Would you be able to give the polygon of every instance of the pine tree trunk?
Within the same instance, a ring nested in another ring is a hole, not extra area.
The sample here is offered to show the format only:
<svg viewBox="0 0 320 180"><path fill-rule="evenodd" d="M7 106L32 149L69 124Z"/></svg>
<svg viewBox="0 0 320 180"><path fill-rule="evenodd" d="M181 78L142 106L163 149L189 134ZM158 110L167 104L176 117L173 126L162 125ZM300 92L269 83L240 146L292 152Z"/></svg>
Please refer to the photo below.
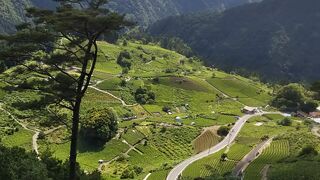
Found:
<svg viewBox="0 0 320 180"><path fill-rule="evenodd" d="M78 179L77 176L76 167L77 161L77 149L78 133L79 129L80 111L81 99L79 99L75 104L73 111L72 126L71 144L70 149L70 158L69 156L70 170L69 178L70 180L74 180Z"/></svg>

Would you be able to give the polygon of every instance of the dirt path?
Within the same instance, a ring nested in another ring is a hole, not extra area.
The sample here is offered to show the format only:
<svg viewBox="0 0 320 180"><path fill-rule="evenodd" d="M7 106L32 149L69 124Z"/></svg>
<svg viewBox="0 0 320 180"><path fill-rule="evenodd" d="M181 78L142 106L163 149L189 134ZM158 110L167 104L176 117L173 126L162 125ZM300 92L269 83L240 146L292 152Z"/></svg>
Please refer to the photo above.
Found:
<svg viewBox="0 0 320 180"><path fill-rule="evenodd" d="M311 131L312 131L312 133L318 137L320 137L320 132L319 134L320 128L320 126L314 126Z"/></svg>
<svg viewBox="0 0 320 180"><path fill-rule="evenodd" d="M130 148L123 154L128 155L128 153L132 150L133 150L140 154L141 155L143 155L143 153L134 147L137 145L137 144L133 146L130 144L125 140L121 141L126 144L130 147Z"/></svg>
<svg viewBox="0 0 320 180"><path fill-rule="evenodd" d="M98 81L97 83L91 86L88 87L91 88L103 93L107 94L112 97L120 101L123 106L128 107L132 107L137 105L138 104L134 104L130 105L126 104L126 102L119 97L116 96L109 92L105 90L102 90L96 87L97 85L103 82L104 81Z"/></svg>
<svg viewBox="0 0 320 180"><path fill-rule="evenodd" d="M134 146L128 143L127 141L123 140L122 142L128 145L129 147L129 148L125 153L124 151L123 155L128 156L129 156L128 153L133 150L140 154L141 155L143 155L143 153L137 149L135 147L140 143L135 144ZM112 159L108 161L106 161L102 163L98 166L98 171L102 172L100 171L102 171L102 167L105 166L106 166L120 158L120 155L117 156Z"/></svg>
<svg viewBox="0 0 320 180"><path fill-rule="evenodd" d="M264 141L259 144L253 149L240 161L237 164L233 171L233 174L237 176L241 176L245 170L253 160L254 160L261 155L261 154L265 148L266 148L271 144L272 140L272 138L269 139Z"/></svg>
<svg viewBox="0 0 320 180"><path fill-rule="evenodd" d="M267 179L267 174L270 168L270 165L269 164L267 165L262 169L261 174L262 176L261 180L267 180L268 178Z"/></svg>
<svg viewBox="0 0 320 180"><path fill-rule="evenodd" d="M29 127L16 118L8 111L1 106L4 104L0 103L0 110L1 110L8 114L12 120L13 119L16 122L24 129L28 131L30 131L34 133L34 135L32 137L32 149L39 157L39 147L37 141L39 137L41 130L38 129L33 127ZM44 132L45 135L49 134L65 126L62 126L64 125L60 126L50 129Z"/></svg>
<svg viewBox="0 0 320 180"><path fill-rule="evenodd" d="M148 173L144 179L142 180L147 180L151 174L152 173Z"/></svg>
<svg viewBox="0 0 320 180"><path fill-rule="evenodd" d="M215 90L221 94L223 94L221 95L225 98L228 98L233 100L239 103L244 106L246 106L246 105L239 101L237 99L230 96L226 94L222 91L217 88L213 85L209 83L206 79L201 79L206 82L208 83L206 84L208 84Z"/></svg>
<svg viewBox="0 0 320 180"><path fill-rule="evenodd" d="M4 105L1 103L0 104L0 110L1 110L8 114L10 117L12 119L22 127L26 130L29 131L33 132L34 134L32 138L32 148L34 152L38 155L39 155L37 140L40 132L40 130L35 128L31 128L27 127L27 125L23 123L12 115L9 111L5 110L2 106Z"/></svg>

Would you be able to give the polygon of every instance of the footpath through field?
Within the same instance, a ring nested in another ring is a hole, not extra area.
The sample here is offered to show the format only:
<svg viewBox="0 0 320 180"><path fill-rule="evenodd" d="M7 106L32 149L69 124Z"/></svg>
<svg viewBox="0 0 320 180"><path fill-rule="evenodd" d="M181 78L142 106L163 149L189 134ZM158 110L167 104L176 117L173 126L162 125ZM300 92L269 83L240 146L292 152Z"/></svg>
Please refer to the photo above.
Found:
<svg viewBox="0 0 320 180"><path fill-rule="evenodd" d="M109 92L105 90L100 90L102 89L97 88L97 85L103 82L104 81L98 81L97 83L91 86L88 87L91 88L103 93L107 94L115 99L119 100L124 107L130 107L135 106L138 104L134 104L130 105L126 104L126 102L119 97L116 96Z"/></svg>
<svg viewBox="0 0 320 180"><path fill-rule="evenodd" d="M16 118L8 111L2 107L3 105L4 104L0 103L0 110L4 111L6 113L25 130L33 132L34 134L32 138L32 149L39 157L38 143L37 143L41 130L38 129L33 127L29 127ZM44 132L45 135L49 134L65 126L59 126L52 129L50 129Z"/></svg>
<svg viewBox="0 0 320 180"><path fill-rule="evenodd" d="M8 111L2 107L3 105L4 104L0 103L0 110L4 111L7 114L23 128L28 131L30 131L34 133L33 137L32 138L32 148L35 152L38 156L39 154L37 141L40 131L40 130L35 128L35 129L28 128L25 124L21 122L17 119Z"/></svg>
<svg viewBox="0 0 320 180"><path fill-rule="evenodd" d="M228 134L223 140L213 147L207 150L193 156L185 160L174 167L169 173L166 179L167 180L177 180L178 178L187 167L194 162L201 159L211 155L223 149L232 143L235 139L243 126L246 122L248 120L253 117L258 116L260 116L266 114L278 114L278 112L262 112L260 113L253 114L247 115L245 115L239 118L239 119L235 124Z"/></svg>

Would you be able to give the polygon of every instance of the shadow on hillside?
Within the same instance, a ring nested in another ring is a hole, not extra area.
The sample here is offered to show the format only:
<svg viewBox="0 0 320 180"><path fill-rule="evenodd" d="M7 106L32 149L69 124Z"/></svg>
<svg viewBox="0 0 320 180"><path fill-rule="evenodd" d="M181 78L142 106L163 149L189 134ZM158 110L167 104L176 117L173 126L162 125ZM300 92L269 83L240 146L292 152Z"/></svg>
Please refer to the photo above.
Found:
<svg viewBox="0 0 320 180"><path fill-rule="evenodd" d="M103 150L104 148L104 146L106 142L94 140L95 139L89 139L85 137L81 136L80 137L78 143L78 150L80 153L87 152L98 152Z"/></svg>

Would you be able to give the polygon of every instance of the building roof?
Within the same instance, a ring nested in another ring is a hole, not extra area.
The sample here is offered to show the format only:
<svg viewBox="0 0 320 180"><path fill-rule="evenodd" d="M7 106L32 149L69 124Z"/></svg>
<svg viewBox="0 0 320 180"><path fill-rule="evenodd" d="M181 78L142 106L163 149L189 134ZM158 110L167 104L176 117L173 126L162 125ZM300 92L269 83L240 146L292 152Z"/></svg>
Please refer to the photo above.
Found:
<svg viewBox="0 0 320 180"><path fill-rule="evenodd" d="M320 117L320 112L312 112L308 114L310 115L310 116L314 118L316 118Z"/></svg>
<svg viewBox="0 0 320 180"><path fill-rule="evenodd" d="M247 111L253 111L258 110L256 109L258 108L254 107L245 106L243 109Z"/></svg>

